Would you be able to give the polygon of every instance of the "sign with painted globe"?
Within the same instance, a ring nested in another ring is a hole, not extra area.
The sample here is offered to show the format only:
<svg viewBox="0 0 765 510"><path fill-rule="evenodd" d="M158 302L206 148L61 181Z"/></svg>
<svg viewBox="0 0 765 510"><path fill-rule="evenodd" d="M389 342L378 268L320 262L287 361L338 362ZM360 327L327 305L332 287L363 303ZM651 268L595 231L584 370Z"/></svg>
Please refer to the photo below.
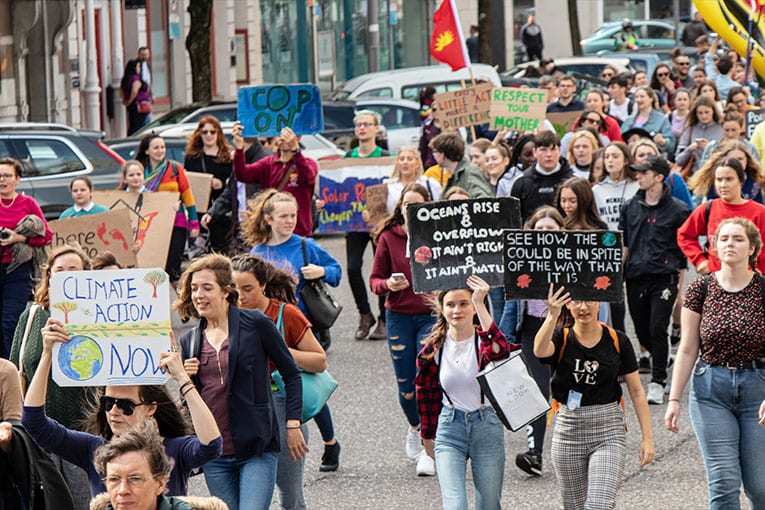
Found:
<svg viewBox="0 0 765 510"><path fill-rule="evenodd" d="M50 314L63 322L71 337L68 342L55 344L53 354L53 380L61 386L147 385L164 383L169 376L159 367L160 353L170 350L170 302L168 276L163 270L156 269L137 269L63 272L53 275L50 282Z"/></svg>

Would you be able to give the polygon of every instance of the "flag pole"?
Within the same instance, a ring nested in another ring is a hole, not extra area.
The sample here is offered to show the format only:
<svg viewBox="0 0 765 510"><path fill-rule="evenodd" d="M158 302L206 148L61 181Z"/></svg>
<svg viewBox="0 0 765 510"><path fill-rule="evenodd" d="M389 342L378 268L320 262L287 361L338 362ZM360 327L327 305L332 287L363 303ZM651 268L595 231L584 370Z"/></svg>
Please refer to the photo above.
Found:
<svg viewBox="0 0 765 510"><path fill-rule="evenodd" d="M472 68L472 63L467 52L467 49L457 9L454 0L443 0L450 2L458 33L458 38L463 55L463 58L467 66L470 78L471 86L477 86ZM476 139L475 126L471 124L470 129L471 137L474 142ZM462 89L467 88L464 80L461 80Z"/></svg>
<svg viewBox="0 0 765 510"><path fill-rule="evenodd" d="M752 32L753 20L756 2L756 0L750 0L750 10L748 20L748 32L746 56L745 77L745 83L747 82L750 70L751 57L752 39Z"/></svg>

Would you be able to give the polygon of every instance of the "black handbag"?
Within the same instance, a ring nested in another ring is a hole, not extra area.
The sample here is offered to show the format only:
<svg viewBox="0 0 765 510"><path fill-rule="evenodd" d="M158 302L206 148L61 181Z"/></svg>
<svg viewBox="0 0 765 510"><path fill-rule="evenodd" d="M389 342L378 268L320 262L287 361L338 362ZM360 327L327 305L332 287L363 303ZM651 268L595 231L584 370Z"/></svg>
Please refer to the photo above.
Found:
<svg viewBox="0 0 765 510"><path fill-rule="evenodd" d="M304 285L299 292L302 301L309 316L309 319L316 330L328 330L334 324L343 308L335 298L330 293L327 285L322 279L306 280ZM306 241L304 237L301 243L301 247L304 261L304 265L308 265L306 253Z"/></svg>

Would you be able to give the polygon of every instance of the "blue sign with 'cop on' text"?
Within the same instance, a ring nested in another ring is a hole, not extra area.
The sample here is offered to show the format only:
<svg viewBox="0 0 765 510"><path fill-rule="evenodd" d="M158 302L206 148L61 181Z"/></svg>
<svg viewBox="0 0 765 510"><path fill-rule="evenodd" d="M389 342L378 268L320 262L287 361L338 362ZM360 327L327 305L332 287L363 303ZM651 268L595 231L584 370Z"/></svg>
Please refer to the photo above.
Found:
<svg viewBox="0 0 765 510"><path fill-rule="evenodd" d="M321 100L319 89L316 85L308 84L298 84L294 85L266 85L240 88L238 92L238 120L243 124L243 137L264 136L278 136L281 130L286 127L290 127L297 135L317 133L323 131L323 121Z"/></svg>

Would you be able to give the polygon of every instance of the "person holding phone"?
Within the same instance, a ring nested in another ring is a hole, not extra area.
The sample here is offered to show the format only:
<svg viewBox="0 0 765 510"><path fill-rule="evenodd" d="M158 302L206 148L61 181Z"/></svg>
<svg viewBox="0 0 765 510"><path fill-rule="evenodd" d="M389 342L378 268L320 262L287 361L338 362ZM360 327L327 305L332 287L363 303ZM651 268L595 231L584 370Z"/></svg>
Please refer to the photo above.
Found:
<svg viewBox="0 0 765 510"><path fill-rule="evenodd" d="M679 139L675 160L676 165L682 170L680 174L687 178L694 174L702 164L704 151L709 143L718 143L725 136L721 125L722 117L714 102L709 96L700 95L693 103L687 116L684 129Z"/></svg>

